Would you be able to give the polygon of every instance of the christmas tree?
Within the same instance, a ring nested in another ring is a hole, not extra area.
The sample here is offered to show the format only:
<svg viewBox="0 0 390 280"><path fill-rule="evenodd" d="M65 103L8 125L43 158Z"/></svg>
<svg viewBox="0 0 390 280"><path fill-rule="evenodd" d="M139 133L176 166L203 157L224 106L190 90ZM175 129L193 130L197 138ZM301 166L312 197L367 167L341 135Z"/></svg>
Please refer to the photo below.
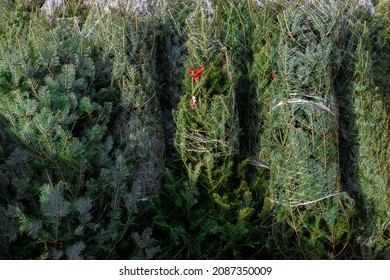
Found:
<svg viewBox="0 0 390 280"><path fill-rule="evenodd" d="M219 0L183 1L179 0L83 1L42 0L36 1L0 0L0 259L385 259L389 257L389 155L390 7L388 1L349 1Z"/></svg>

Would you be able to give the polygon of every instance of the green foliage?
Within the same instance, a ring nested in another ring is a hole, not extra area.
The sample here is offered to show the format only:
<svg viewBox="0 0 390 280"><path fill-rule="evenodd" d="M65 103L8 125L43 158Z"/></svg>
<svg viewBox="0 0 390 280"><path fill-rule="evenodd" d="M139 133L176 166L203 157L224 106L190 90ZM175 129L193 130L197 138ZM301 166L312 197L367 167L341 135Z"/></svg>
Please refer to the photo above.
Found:
<svg viewBox="0 0 390 280"><path fill-rule="evenodd" d="M257 40L255 47L254 74L258 81L257 94L259 105L258 116L264 124L260 129L259 161L265 163L262 169L269 170L269 197L265 198L274 206L269 209L275 223L272 227L273 244L270 250L276 246L281 258L336 258L341 256L350 237L348 226L353 207L349 198L337 200L333 197L346 196L341 191L339 178L337 141L338 135L338 127L335 92L333 88L333 49L339 35L338 30L343 14L338 7L332 7L313 2L288 4L285 8L271 6L258 16L265 23L260 31L267 35L261 40ZM331 223L327 222L327 216L337 215L338 219ZM270 78L272 72L277 75ZM329 225L324 228L324 223Z"/></svg>
<svg viewBox="0 0 390 280"><path fill-rule="evenodd" d="M389 25L390 7L384 4L378 7L376 15L367 21L360 19L359 25L360 29L356 28L357 44L355 55L354 75L351 88L353 107L355 115L355 130L352 135L358 140L354 143L353 152L356 159L356 166L358 178L358 184L354 185L354 192L360 204L359 221L361 234L358 239L364 258L388 258L390 250L389 238L390 196L389 186L390 182L390 164L388 159L390 155L390 150L388 146L390 134L389 95L389 80L390 68L387 62L390 58L389 54L390 32Z"/></svg>
<svg viewBox="0 0 390 280"><path fill-rule="evenodd" d="M4 141L12 143L6 159L1 161L1 170L5 172L3 203L8 204L7 215L17 226L6 231L14 230L15 245L5 251L15 258L117 258L127 252L128 257L139 255L139 244L131 239L131 231L135 229L132 222L138 211L137 201L159 187L160 150L157 100L154 83L153 50L144 46L146 41L154 43L153 26L130 15L113 14L111 18L95 10L83 15L85 22L80 31L71 18L59 18L50 24L37 13L28 24L12 28L5 21L1 27L10 29L1 37L0 89L1 107L1 119L6 132ZM151 250L147 256L152 256L157 250L142 245L142 250ZM133 246L135 250L127 250L128 246ZM138 138L131 140L135 133Z"/></svg>
<svg viewBox="0 0 390 280"><path fill-rule="evenodd" d="M389 123L390 28L388 3L376 4L373 14L356 0L340 1L176 0L162 1L130 1L126 7L108 7L103 3L88 6L82 1L67 1L50 12L41 10L44 1L0 0L0 258L27 259L338 259L374 259L389 258ZM192 77L193 71L201 66L205 69L196 77ZM193 109L189 103L194 95L197 101Z"/></svg>
<svg viewBox="0 0 390 280"><path fill-rule="evenodd" d="M189 55L184 65L186 69L192 68L196 69L202 65L205 69L197 82L190 74L185 75L183 82L183 89L184 93L181 98L175 118L177 125L175 144L188 171L191 188L195 187L198 182L209 190L220 189L227 186L233 165L233 156L238 153L238 122L235 101L233 66L230 61L229 53L221 41L221 28L213 22L213 15L207 6L200 4L188 20L188 36L187 47ZM189 101L193 95L198 99L195 109L189 108ZM221 65L221 60L225 55L226 65Z"/></svg>
<svg viewBox="0 0 390 280"><path fill-rule="evenodd" d="M261 8L254 9L252 21L255 27L252 36L252 42L253 62L251 70L249 74L254 81L255 97L252 101L254 110L253 114L255 122L250 126L254 135L253 140L255 147L253 150L255 154L253 164L258 168L258 175L263 178L264 191L268 188L269 178L269 163L263 161L269 157L265 154L268 141L261 141L263 137L267 137L267 134L264 134L265 125L270 123L270 117L271 101L277 89L278 85L281 81L276 65L276 55L278 52L278 45L280 34L280 28L277 19L280 12L284 9L275 3L271 3ZM276 74L276 79L273 80L272 73ZM263 198L268 196L264 194Z"/></svg>
<svg viewBox="0 0 390 280"><path fill-rule="evenodd" d="M274 238L271 250L278 249L274 256L275 258L292 259L344 259L346 256L346 251L349 251L348 244L351 237L351 221L347 218L353 215L353 200L344 194L304 205L292 206L280 206L275 211L275 217L278 222L272 227L272 233Z"/></svg>
<svg viewBox="0 0 390 280"><path fill-rule="evenodd" d="M155 218L157 228L168 235L167 239L173 241L174 246L163 250L176 258L237 258L254 257L261 246L262 231L256 221L255 210L260 204L252 197L258 194L259 185L247 175L249 159L238 167L236 156L239 150L238 128L239 124L236 97L241 70L245 67L245 59L238 55L241 47L240 40L245 43L245 37L236 38L242 31L243 25L234 26L228 22L237 11L232 4L238 2L243 5L243 1L200 2L187 21L187 43L188 57L184 64L186 73L183 80L183 95L174 116L177 125L175 144L184 164L188 179L175 181L173 175L167 170L166 190L161 194L161 203L155 209L168 209L159 212ZM187 69L192 68L196 69L202 65L205 69L199 76L199 80L193 79ZM197 103L193 110L188 104L192 96L197 97ZM227 21L225 28L221 23ZM235 171L240 169L239 176Z"/></svg>
<svg viewBox="0 0 390 280"><path fill-rule="evenodd" d="M156 234L160 237L160 241L162 254L158 254L161 258L186 259L240 259L257 258L261 256L262 251L264 234L255 214L260 202L254 200L254 196L257 192L258 185L248 185L248 177L249 161L247 160L240 164L238 175L235 179L230 192L220 194L216 192L211 193L204 188L191 188L186 176L182 174L179 181L172 171L179 172L176 168L169 166L164 175L164 183L165 189L153 201L154 225Z"/></svg>

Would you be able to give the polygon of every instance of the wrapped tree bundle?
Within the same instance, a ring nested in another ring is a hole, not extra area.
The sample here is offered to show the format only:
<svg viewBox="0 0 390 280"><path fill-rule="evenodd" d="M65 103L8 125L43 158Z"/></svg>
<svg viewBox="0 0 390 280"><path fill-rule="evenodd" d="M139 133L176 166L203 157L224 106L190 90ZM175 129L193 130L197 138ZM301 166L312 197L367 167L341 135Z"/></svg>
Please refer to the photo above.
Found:
<svg viewBox="0 0 390 280"><path fill-rule="evenodd" d="M171 172L166 174L167 188L162 194L161 203L166 210L156 217L156 224L167 237L167 247L180 258L244 258L259 254L257 247L262 237L261 231L255 222L256 218L255 211L257 203L253 190L247 181L247 173L248 159L238 163L239 139L239 121L236 98L243 98L237 96L238 89L244 94L244 90L237 85L243 85L242 72L245 68L246 38L248 29L247 20L248 11L247 2L243 0L205 0L197 2L186 23L187 41L186 46L188 54L186 58L182 84L183 93L173 115L177 126L174 142L184 168L185 177L173 177Z"/></svg>
<svg viewBox="0 0 390 280"><path fill-rule="evenodd" d="M217 21L221 19L216 15L216 11L210 1L201 1L195 11L188 20L188 39L187 43L188 57L184 64L188 71L183 81L183 89L184 93L179 104L175 117L177 128L175 139L175 144L187 169L191 186L201 185L210 190L226 187L232 172L233 158L238 152L238 121L235 102L234 81L234 71L230 62L231 57L221 40L221 27Z"/></svg>
<svg viewBox="0 0 390 280"><path fill-rule="evenodd" d="M91 27L93 38L102 45L107 44L103 52L103 60L112 61L112 83L119 89L120 99L120 105L115 124L118 143L128 161L131 171L130 177L132 182L140 191L143 198L158 191L160 187L160 180L163 167L163 128L159 103L160 94L157 90L156 81L157 77L156 68L156 32L154 22L147 18L137 17L130 13L127 17L117 17L113 14L103 15L93 21L100 20L99 24L95 27Z"/></svg>
<svg viewBox="0 0 390 280"><path fill-rule="evenodd" d="M312 10L308 13L304 13L300 7L292 6L280 18L280 26L282 33L277 52L278 59L277 64L278 73L277 86L269 106L270 137L268 145L272 173L270 187L277 195L274 199L282 204L298 204L322 198L328 195L337 193L340 187L339 180L337 142L338 134L335 97L332 82L332 49L334 42L333 34L325 35L332 22L315 21L321 18ZM313 5L305 8L313 9Z"/></svg>
<svg viewBox="0 0 390 280"><path fill-rule="evenodd" d="M165 148L166 156L170 158L177 158L178 155L174 145L174 136L176 129L176 125L173 116L172 111L176 109L182 94L181 82L186 74L183 66L187 53L186 43L187 37L187 31L186 20L193 10L196 2L184 2L180 0L167 1L164 9L160 9L157 15L159 21L157 43L157 65L158 69L157 73L158 82L161 86L161 90L160 105L161 103L165 140Z"/></svg>
<svg viewBox="0 0 390 280"><path fill-rule="evenodd" d="M348 222L351 202L341 190L338 156L338 117L335 90L333 84L333 52L339 35L340 21L342 14L342 7L321 1L302 1L287 6L283 12L276 15L279 22L280 35L277 47L273 49L275 53L275 78L259 100L265 109L263 114L264 126L260 144L260 159L265 162L270 171L268 186L269 192L269 200L273 205L277 225L272 227L273 238L285 257L305 257L316 258L325 256L333 257L345 248L340 245L348 239Z"/></svg>
<svg viewBox="0 0 390 280"><path fill-rule="evenodd" d="M344 97L350 98L349 104L344 98L345 110L349 119L346 134L350 143L348 153L349 162L346 183L351 193L359 203L358 221L359 229L358 243L362 252L362 257L367 259L380 258L386 258L390 251L390 160L390 93L389 89L390 75L390 5L385 3L375 7L375 15L370 17L363 10L351 28L354 32L355 39L357 43L355 48L350 50L353 60L349 65L351 74L349 86L345 88L342 93Z"/></svg>

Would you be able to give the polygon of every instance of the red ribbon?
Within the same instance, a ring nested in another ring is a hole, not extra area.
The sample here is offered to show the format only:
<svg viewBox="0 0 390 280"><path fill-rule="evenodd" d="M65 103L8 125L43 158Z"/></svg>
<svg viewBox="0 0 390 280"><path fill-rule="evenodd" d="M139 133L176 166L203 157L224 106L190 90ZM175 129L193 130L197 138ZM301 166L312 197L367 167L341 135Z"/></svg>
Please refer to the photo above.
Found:
<svg viewBox="0 0 390 280"><path fill-rule="evenodd" d="M222 67L226 65L226 57L224 54L221 59L221 63Z"/></svg>
<svg viewBox="0 0 390 280"><path fill-rule="evenodd" d="M190 76L193 78L197 81L199 80L199 76L204 70L203 66L200 66L196 69L198 70L194 70L191 66L188 70L192 75Z"/></svg>

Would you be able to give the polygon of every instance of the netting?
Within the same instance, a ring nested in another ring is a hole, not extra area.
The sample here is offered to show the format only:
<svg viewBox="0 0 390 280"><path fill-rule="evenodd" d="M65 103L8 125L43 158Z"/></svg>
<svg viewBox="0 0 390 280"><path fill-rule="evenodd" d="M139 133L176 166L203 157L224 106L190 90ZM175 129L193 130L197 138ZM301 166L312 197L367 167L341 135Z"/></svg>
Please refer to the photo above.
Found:
<svg viewBox="0 0 390 280"><path fill-rule="evenodd" d="M112 84L118 88L118 96L120 100L120 107L117 113L116 133L119 139L118 144L122 148L132 172L130 176L133 186L140 191L141 198L145 199L148 194L156 193L160 186L160 181L163 165L162 159L163 143L163 135L161 118L159 106L159 94L156 89L156 74L155 69L156 51L154 47L156 40L155 36L156 32L154 23L147 18L137 18L133 13L126 17L119 17L98 9L91 17L95 17L95 20L91 20L92 27L84 26L87 31L105 46L103 61L109 58L112 62ZM99 25L92 24L99 21Z"/></svg>
<svg viewBox="0 0 390 280"><path fill-rule="evenodd" d="M184 93L179 104L175 120L178 125L175 140L176 146L188 171L191 185L195 184L199 181L210 189L214 189L225 185L232 171L232 157L238 153L238 141L237 136L238 126L235 108L235 97L232 71L229 54L221 41L221 30L214 20L212 10L209 1L199 3L187 21L188 35L187 47L189 55L184 64L186 69L192 68L196 69L201 66L205 69L197 79L192 78L190 73L183 79L183 89ZM193 95L197 100L197 104L192 110L187 104Z"/></svg>
<svg viewBox="0 0 390 280"><path fill-rule="evenodd" d="M324 257L321 250L331 242L334 246L329 250L334 254L341 254L345 249L353 206L353 201L342 190L339 163L339 117L337 95L334 85L334 79L337 74L337 59L340 55L337 42L346 35L345 30L354 4L330 1L303 1L280 5L272 1L259 11L259 19L263 24L255 29L254 34L262 37L254 37L254 63L253 72L257 82L257 101L259 105L259 139L258 158L252 163L267 175L268 193L266 198L265 211L269 210L274 219L264 220L264 225L271 221L272 235L275 245L284 257L304 257L317 258Z"/></svg>
<svg viewBox="0 0 390 280"><path fill-rule="evenodd" d="M359 249L364 258L388 257L390 216L389 209L389 111L389 6L372 5L371 1L301 0L202 0L196 1L166 0L92 0L83 2L91 6L86 19L78 15L81 1L63 1L51 0L42 8L51 19L50 26L44 33L29 23L39 41L31 44L48 65L60 61L50 57L60 52L65 61L80 65L80 70L66 64L54 79L45 80L53 89L74 80L76 93L80 82L74 78L81 75L93 80L94 88L78 101L74 93L69 93L72 109L80 112L80 123L92 128L83 135L89 164L96 171L86 172L85 157L78 152L80 134L75 134L71 144L61 146L62 137L56 139L59 152L70 156L60 158L65 170L77 170L63 177L57 165L53 169L58 178L75 181L96 192L107 187L107 196L99 195L101 209L113 208L110 230L101 234L116 238L115 228L127 227L118 209L131 207L135 201L146 201L149 193L157 193L164 167L163 160L167 160L166 170L170 177L157 204L172 204L174 208L156 209L167 233L166 245L173 239L179 253L196 248L196 256L222 256L234 246L238 257L251 255L264 257L263 252L268 249L271 257L304 258L331 258L356 257ZM31 124L19 125L23 119L34 119L37 135L47 135L40 131L41 123L49 127L53 134L63 131L50 123L54 118L34 113L33 98L36 84L30 82L33 91L16 95L23 98L6 98L7 113L20 138L30 141ZM4 61L11 70L23 66L23 75L29 77L33 70L24 57L30 43L10 35L10 39L20 42L0 51ZM12 170L3 181L12 181L18 197L33 184L17 176L28 162L25 150L16 149L7 161L7 170ZM39 152L41 142L47 146L37 158L51 154L51 143L41 136L30 145ZM53 43L53 34L59 37L75 36L73 40L58 46ZM61 18L60 10L70 6L67 18ZM38 224L30 223L31 231L36 236ZM34 171L23 171L24 177L35 177ZM54 190L60 197L63 189L59 183ZM52 28L61 21L64 25L53 33ZM22 78L17 70L13 77L19 83ZM74 54L78 39L83 48ZM182 217L173 217L178 209L183 210ZM17 93L4 87L5 95ZM84 207L89 209L92 203L85 199ZM80 124L74 131L85 133ZM47 157L47 165L58 164ZM0 23L5 21L5 12L0 15ZM53 90L53 99L62 96ZM178 241L183 236L186 248ZM92 147L90 141L101 142ZM8 153L0 148L0 155ZM175 225L170 227L171 216Z"/></svg>
<svg viewBox="0 0 390 280"><path fill-rule="evenodd" d="M352 55L342 63L343 78L348 82L340 91L342 95L340 98L343 127L345 154L342 158L345 167L343 171L343 181L346 187L359 204L358 208L361 228L357 239L364 258L380 258L388 256L390 248L390 238L389 234L390 224L390 164L389 160L390 154L390 120L389 77L390 39L389 35L390 6L384 3L376 6L374 15L366 12L360 13L351 28L353 32L353 42L348 44L346 51Z"/></svg>
<svg viewBox="0 0 390 280"><path fill-rule="evenodd" d="M315 4L312 1L303 5L290 5L278 17L278 23L280 30L280 36L278 44L274 50L276 78L272 81L273 87L264 93L261 101L267 103L267 122L264 127L266 136L261 142L262 149L266 151L271 171L270 180L271 199L276 203L295 206L323 199L337 194L340 190L340 182L338 164L338 124L335 92L333 86L333 49L338 36L336 30L341 11L339 7L326 4L321 1Z"/></svg>

